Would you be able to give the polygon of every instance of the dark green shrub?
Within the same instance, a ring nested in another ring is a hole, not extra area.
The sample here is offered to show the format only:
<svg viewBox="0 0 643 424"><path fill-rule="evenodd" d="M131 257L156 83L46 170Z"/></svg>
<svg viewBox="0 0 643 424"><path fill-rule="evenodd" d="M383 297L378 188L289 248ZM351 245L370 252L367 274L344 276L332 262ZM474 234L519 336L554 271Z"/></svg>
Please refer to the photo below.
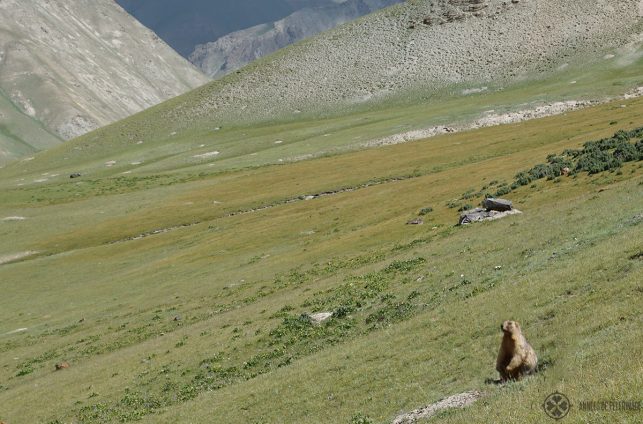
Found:
<svg viewBox="0 0 643 424"><path fill-rule="evenodd" d="M613 155L617 160L621 162L625 162L634 161L639 159L639 153L636 146L628 142L620 142L614 151Z"/></svg>
<svg viewBox="0 0 643 424"><path fill-rule="evenodd" d="M501 186L503 187L499 187L495 194L496 197L499 197L507 194L511 192L511 188L507 186Z"/></svg>
<svg viewBox="0 0 643 424"><path fill-rule="evenodd" d="M522 171L515 175L515 183L516 183L521 186L528 185L532 180L532 179L529 173L524 171Z"/></svg>
<svg viewBox="0 0 643 424"><path fill-rule="evenodd" d="M590 175L619 167L621 166L621 162L608 152L600 150L597 148L592 148L585 153L578 157L578 161L575 168L576 171L587 171Z"/></svg>
<svg viewBox="0 0 643 424"><path fill-rule="evenodd" d="M371 419L367 416L361 413L357 413L352 417L350 422L348 423L351 424L372 424L374 423L372 419Z"/></svg>
<svg viewBox="0 0 643 424"><path fill-rule="evenodd" d="M529 175L533 181L534 180L535 180L547 177L553 176L552 170L551 170L550 166L549 166L545 164L538 164L528 171Z"/></svg>

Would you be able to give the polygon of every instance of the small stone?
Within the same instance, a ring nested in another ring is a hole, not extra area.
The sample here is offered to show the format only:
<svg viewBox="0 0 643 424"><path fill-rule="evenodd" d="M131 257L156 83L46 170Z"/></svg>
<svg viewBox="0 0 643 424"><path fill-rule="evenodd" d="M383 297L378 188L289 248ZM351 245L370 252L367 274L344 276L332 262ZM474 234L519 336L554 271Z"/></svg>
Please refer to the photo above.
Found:
<svg viewBox="0 0 643 424"><path fill-rule="evenodd" d="M311 314L307 315L307 316L313 324L320 324L325 321L331 318L333 314L333 312L318 312L320 313Z"/></svg>
<svg viewBox="0 0 643 424"><path fill-rule="evenodd" d="M407 222L407 225L422 225L424 223L422 218L416 218Z"/></svg>

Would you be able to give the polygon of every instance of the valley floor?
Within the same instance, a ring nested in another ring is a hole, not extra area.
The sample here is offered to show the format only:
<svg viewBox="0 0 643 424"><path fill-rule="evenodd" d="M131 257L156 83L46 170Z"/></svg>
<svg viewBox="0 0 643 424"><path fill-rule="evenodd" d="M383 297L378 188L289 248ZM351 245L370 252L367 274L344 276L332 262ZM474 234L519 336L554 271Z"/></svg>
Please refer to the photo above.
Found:
<svg viewBox="0 0 643 424"><path fill-rule="evenodd" d="M456 228L459 207L479 202L484 192L512 182L515 174L545 160L548 155L643 125L643 99L638 98L599 105L557 116L297 162L207 173L154 172L16 186L14 173L0 191L0 258L0 281L0 419L9 423L196 422L257 423L389 423L398 415L458 393L477 390L485 395L468 408L442 411L430 420L443 423L487 422L538 423L549 420L540 406L549 393L560 391L573 401L568 422L638 422L641 411L583 411L576 406L587 400L635 400L643 390L641 311L643 190L641 162L626 163L619 171L535 181L507 195L523 213L497 221ZM509 318L519 321L540 358L540 373L524 381L500 386L487 382L497 377L494 366L500 339L499 323ZM329 321L314 326L301 314L334 311ZM405 225L425 207L424 225ZM55 372L55 363L68 362L71 367Z"/></svg>

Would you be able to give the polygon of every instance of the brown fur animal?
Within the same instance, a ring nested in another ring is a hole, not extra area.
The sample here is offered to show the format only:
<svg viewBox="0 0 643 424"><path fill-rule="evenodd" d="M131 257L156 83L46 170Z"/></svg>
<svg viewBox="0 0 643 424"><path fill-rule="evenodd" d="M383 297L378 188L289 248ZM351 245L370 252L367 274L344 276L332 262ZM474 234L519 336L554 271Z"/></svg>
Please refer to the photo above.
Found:
<svg viewBox="0 0 643 424"><path fill-rule="evenodd" d="M66 369L70 367L70 364L67 362L61 362L55 364L55 370L59 371L60 370Z"/></svg>
<svg viewBox="0 0 643 424"><path fill-rule="evenodd" d="M503 333L503 337L496 365L496 369L500 374L501 382L505 382L508 380L520 380L523 376L532 374L535 372L537 364L537 355L522 333L519 323L515 321L506 321L500 326Z"/></svg>

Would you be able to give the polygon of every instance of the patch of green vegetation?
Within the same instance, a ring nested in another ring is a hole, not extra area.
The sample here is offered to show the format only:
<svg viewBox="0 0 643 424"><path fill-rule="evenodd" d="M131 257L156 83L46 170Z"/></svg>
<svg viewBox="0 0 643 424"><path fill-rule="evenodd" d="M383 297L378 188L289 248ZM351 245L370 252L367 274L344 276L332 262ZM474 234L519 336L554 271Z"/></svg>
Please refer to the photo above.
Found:
<svg viewBox="0 0 643 424"><path fill-rule="evenodd" d="M434 211L432 207L424 207L419 210L418 215L423 216L424 216Z"/></svg>
<svg viewBox="0 0 643 424"><path fill-rule="evenodd" d="M371 419L366 415L360 412L352 416L350 420L349 424L374 424L374 421Z"/></svg>
<svg viewBox="0 0 643 424"><path fill-rule="evenodd" d="M349 422L354 418L389 423L395 415L473 388L487 392L484 400L468 408L433 417L437 422L530 422L542 419L542 410L505 408L507 403L525 405L542 402L542 395L559 389L575 401L588 397L621 398L639 388L636 363L624 363L618 358L635 357L640 333L635 311L641 289L640 232L640 161L623 162L618 172L576 173L570 178L538 179L536 190L516 190L512 199L525 213L480 226L458 229L456 210L437 206L430 214L431 225L405 226L408 212L453 201L459 207L506 186L518 169L532 169L535 159L614 134L610 119L640 127L643 100L635 99L517 125L446 135L423 141L267 167L201 175L192 168L178 169L131 190L55 198L55 183L20 187L0 188L0 217L25 216L26 220L0 222L1 254L32 250L44 252L22 262L0 265L3 288L0 368L2 419L14 422L203 422L301 422L303 410L310 422ZM516 385L496 387L483 382L497 377L492 367L500 338L498 324L507 318L519 320L544 365L538 375ZM339 188L349 189L311 199L281 202ZM332 317L316 325L309 317L316 312L333 312ZM53 362L65 359L73 368L53 373ZM229 212L252 209L258 205L274 206L234 216ZM46 401L52 391L63 393L55 402ZM483 190L471 190L472 181L482 181ZM97 181L112 178L108 173L91 177ZM258 128L273 140L272 128ZM38 203L24 201L32 196L44 199ZM32 373L17 378L22 368ZM356 124L353 136L365 128Z"/></svg>
<svg viewBox="0 0 643 424"><path fill-rule="evenodd" d="M552 180L561 176L566 172L572 175L579 172L586 172L590 175L619 168L625 163L643 159L643 127L628 131L620 130L611 137L585 143L582 149L566 149L562 155L548 155L546 164L539 164L527 171L522 171L515 176L515 183L519 186L529 185L532 181L544 178Z"/></svg>
<svg viewBox="0 0 643 424"><path fill-rule="evenodd" d="M334 313L330 320L321 324L314 324L306 314L288 314L295 308L286 305L271 317L282 318L281 323L266 335L255 338L253 349L256 353L247 358L238 357L232 350L222 351L193 365L183 364L173 371L167 368L161 370L162 375L173 376L171 380L167 380L161 391L150 390L144 393L136 390L127 389L121 399L111 402L101 401L93 405L85 405L77 411L77 419L87 423L96 423L111 419L126 422L134 421L161 408L190 400L203 392L217 390L232 384L252 379L271 371L291 364L297 360L343 342L352 337L410 318L417 310L417 306L406 301L394 302L395 296L386 290L397 278L415 270L427 262L424 258L394 261L378 272L352 278L343 285L325 292L317 293L301 306L315 310L330 308ZM335 269L339 265L355 264L355 260L336 260L331 267L324 269ZM151 387L157 376L139 382L142 387ZM186 346L187 336L183 336L174 347L179 348ZM242 338L240 329L234 328L232 332ZM420 292L414 292L410 299L418 296Z"/></svg>

